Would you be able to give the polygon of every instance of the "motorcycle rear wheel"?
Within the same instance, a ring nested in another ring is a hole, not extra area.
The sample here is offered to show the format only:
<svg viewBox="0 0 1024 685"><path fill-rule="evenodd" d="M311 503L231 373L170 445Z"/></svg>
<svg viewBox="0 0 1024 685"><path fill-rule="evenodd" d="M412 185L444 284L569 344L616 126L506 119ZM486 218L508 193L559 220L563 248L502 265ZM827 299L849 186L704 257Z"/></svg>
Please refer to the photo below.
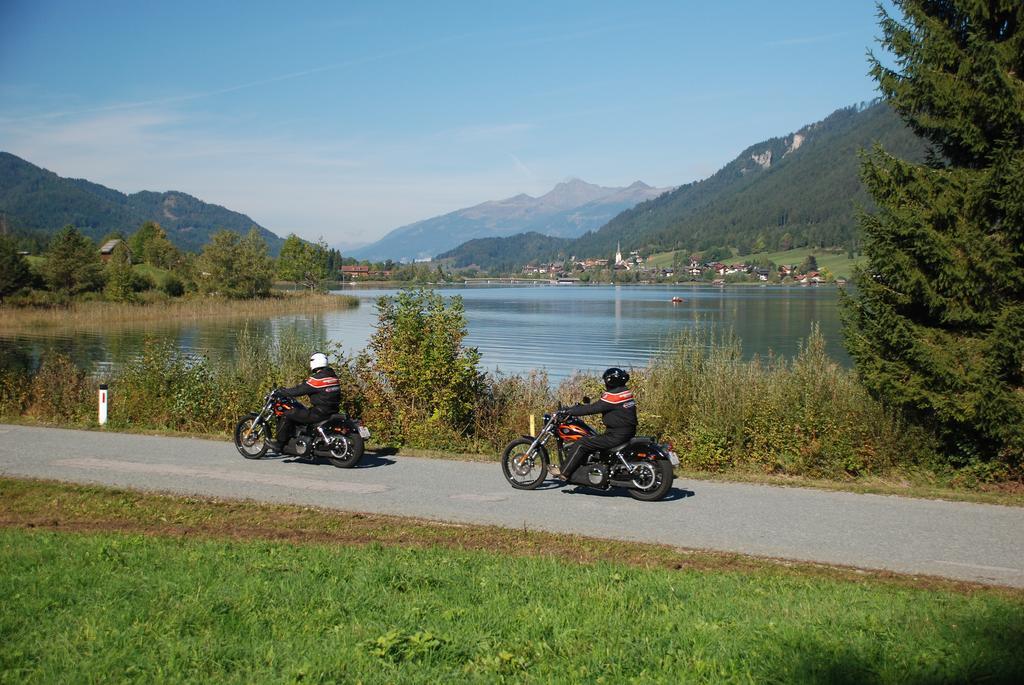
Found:
<svg viewBox="0 0 1024 685"><path fill-rule="evenodd" d="M529 454L529 448L533 441L524 437L513 441L507 445L503 453L501 461L503 473L506 479L513 488L527 490L536 489L546 478L548 470L548 454L543 445L539 445L533 454Z"/></svg>
<svg viewBox="0 0 1024 685"><path fill-rule="evenodd" d="M258 414L248 414L239 421L234 430L234 444L241 455L248 459L260 459L268 452L267 440L267 428L265 424L254 426Z"/></svg>
<svg viewBox="0 0 1024 685"><path fill-rule="evenodd" d="M341 468L352 468L357 465L363 455L365 447L362 437L356 431L345 435L332 433L328 447L328 460L335 466Z"/></svg>
<svg viewBox="0 0 1024 685"><path fill-rule="evenodd" d="M641 501L657 501L662 499L668 494L672 487L674 476L674 472L670 462L663 460L650 461L645 460L638 463L644 467L643 471L633 482L636 487L628 488L628 493L634 498Z"/></svg>

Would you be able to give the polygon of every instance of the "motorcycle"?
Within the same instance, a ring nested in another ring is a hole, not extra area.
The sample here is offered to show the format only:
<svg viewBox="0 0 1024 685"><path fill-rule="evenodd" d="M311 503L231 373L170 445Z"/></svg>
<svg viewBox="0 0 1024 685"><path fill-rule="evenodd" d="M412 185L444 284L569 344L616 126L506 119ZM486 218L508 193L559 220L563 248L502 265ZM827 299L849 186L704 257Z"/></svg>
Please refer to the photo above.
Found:
<svg viewBox="0 0 1024 685"><path fill-rule="evenodd" d="M658 443L656 438L640 436L613 448L589 454L584 462L576 468L568 482L572 484L604 490L614 487L624 487L633 498L643 501L656 501L664 498L671 489L674 477L673 468L680 463L670 445ZM561 469L567 460L566 445L598 433L578 417L566 416L556 411L543 415L544 425L537 436L523 436L509 443L504 450L501 460L504 476L513 488L528 490L536 489L547 477L549 465L548 444L554 439ZM589 398L583 398L583 404L590 403Z"/></svg>
<svg viewBox="0 0 1024 685"><path fill-rule="evenodd" d="M370 437L370 431L358 421L341 414L335 414L324 420L313 424L299 424L295 426L295 434L282 449L281 453L303 458L325 457L335 466L342 468L351 468L357 465L364 452L364 441ZM295 401L274 389L265 396L263 407L259 412L249 413L241 417L234 430L234 443L241 455L248 459L261 459L269 449L267 442L270 437L272 419L279 417L295 406Z"/></svg>

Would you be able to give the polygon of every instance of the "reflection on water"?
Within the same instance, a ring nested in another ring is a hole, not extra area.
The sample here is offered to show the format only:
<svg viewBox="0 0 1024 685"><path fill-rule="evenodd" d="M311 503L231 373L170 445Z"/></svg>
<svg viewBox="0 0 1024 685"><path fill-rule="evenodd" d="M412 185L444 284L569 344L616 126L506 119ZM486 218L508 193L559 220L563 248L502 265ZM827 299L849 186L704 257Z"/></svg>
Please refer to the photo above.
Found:
<svg viewBox="0 0 1024 685"><path fill-rule="evenodd" d="M746 357L773 353L791 357L816 321L827 339L829 353L844 365L850 362L841 345L837 293L832 288L777 287L714 287L685 285L681 286L573 286L459 287L445 288L443 293L463 296L469 328L467 343L481 349L483 366L510 374L545 368L553 379L559 379L577 370L600 370L610 366L643 366L676 333L695 326L723 325L734 329L742 341ZM288 329L306 338L339 341L348 352L364 348L376 322L376 298L396 290L360 289L345 291L361 298L360 307L312 315L277 316L271 319L225 323L210 321L83 332L53 330L0 334L0 362L3 366L33 367L42 353L53 350L68 354L80 365L102 370L141 353L148 339L169 339L187 354L215 358L232 355L241 332L246 329L271 341ZM673 296L684 300L673 304Z"/></svg>

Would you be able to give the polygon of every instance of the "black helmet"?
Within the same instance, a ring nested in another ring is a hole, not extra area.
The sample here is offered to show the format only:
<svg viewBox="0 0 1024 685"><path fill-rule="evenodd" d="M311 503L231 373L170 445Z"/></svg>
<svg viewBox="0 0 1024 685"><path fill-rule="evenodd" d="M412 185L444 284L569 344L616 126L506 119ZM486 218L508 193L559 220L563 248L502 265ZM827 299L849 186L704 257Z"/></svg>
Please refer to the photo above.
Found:
<svg viewBox="0 0 1024 685"><path fill-rule="evenodd" d="M622 369L615 367L607 369L601 376L605 384L606 390L612 390L613 388L624 387L629 380L630 377L628 373Z"/></svg>

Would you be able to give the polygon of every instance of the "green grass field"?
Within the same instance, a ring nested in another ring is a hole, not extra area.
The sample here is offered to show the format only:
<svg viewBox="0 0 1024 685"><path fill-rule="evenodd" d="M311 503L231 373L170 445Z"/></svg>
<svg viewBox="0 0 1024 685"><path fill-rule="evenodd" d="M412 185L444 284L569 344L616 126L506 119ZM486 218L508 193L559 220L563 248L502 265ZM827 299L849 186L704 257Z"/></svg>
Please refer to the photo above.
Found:
<svg viewBox="0 0 1024 685"><path fill-rule="evenodd" d="M787 251L758 253L749 255L737 255L730 261L737 262L769 261L778 265L788 264L793 265L800 265L809 254L814 254L820 268L826 268L837 278L850 278L854 266L864 262L864 258L860 256L853 260L849 259L845 252L834 253L818 249L802 248ZM648 267L664 268L672 265L674 252L665 252L652 255L644 262Z"/></svg>
<svg viewBox="0 0 1024 685"><path fill-rule="evenodd" d="M0 537L0 683L101 682L362 682L366 683L511 682L894 682L1020 682L1024 676L1024 600L1019 592L937 583L930 584L808 572L764 562L738 570L656 567L605 561L574 562L572 549L589 550L586 539L546 536L564 549L556 556L461 549L441 544L409 547L402 535L388 543L336 544L323 537L344 516L358 528L359 517L307 509L148 496L103 489L4 481L4 522ZM300 519L305 533L282 540L254 539L232 527L210 534L229 519L258 527L265 518L268 538ZM416 526L438 529L437 535L465 536L472 529L381 518L377 526L405 525L410 542L417 539ZM130 511L132 521L164 522L164 532L102 531ZM44 525L71 533L23 527L33 514ZM537 534L505 530L503 536L531 538Z"/></svg>

